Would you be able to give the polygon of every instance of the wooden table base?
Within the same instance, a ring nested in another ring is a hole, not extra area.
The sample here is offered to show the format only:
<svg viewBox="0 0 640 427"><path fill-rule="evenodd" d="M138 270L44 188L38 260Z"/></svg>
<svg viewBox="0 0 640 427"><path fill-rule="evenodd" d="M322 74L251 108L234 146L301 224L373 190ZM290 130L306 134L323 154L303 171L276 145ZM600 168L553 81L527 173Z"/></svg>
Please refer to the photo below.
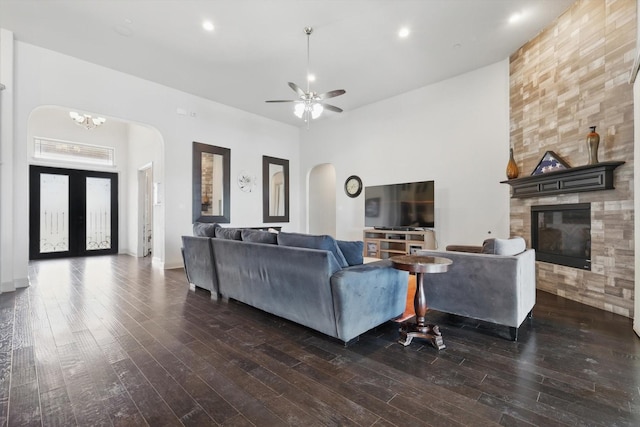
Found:
<svg viewBox="0 0 640 427"><path fill-rule="evenodd" d="M413 323L406 322L401 327L399 331L400 335L399 343L405 346L409 345L414 337L417 338L422 338L430 341L433 346L439 350L446 348L443 341L441 334L437 325L428 324L422 327Z"/></svg>
<svg viewBox="0 0 640 427"><path fill-rule="evenodd" d="M440 257L420 256L408 255L410 256L400 256L392 258L394 268L408 271L416 274L416 291L414 297L414 301L415 323L408 321L403 323L399 331L400 335L399 343L405 346L409 345L414 337L429 340L434 347L439 350L446 348L438 326L431 324L426 324L425 316L428 310L425 292L425 274L446 272L451 263L450 259Z"/></svg>

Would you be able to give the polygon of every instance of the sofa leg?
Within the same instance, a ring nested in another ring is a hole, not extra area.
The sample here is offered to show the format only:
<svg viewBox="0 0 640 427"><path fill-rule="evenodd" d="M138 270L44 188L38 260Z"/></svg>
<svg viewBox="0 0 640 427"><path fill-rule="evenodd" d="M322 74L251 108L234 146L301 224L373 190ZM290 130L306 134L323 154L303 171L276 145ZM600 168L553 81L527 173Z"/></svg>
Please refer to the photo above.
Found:
<svg viewBox="0 0 640 427"><path fill-rule="evenodd" d="M518 329L520 328L514 327L509 327L510 337L513 342L517 341L518 337Z"/></svg>
<svg viewBox="0 0 640 427"><path fill-rule="evenodd" d="M533 310L532 310L528 313L527 317L528 319L532 319L533 317Z"/></svg>
<svg viewBox="0 0 640 427"><path fill-rule="evenodd" d="M213 291L212 290L210 294L211 300L216 301L219 299L219 294L217 292Z"/></svg>
<svg viewBox="0 0 640 427"><path fill-rule="evenodd" d="M344 346L345 348L359 341L359 336L356 337L348 341L346 341L344 342Z"/></svg>
<svg viewBox="0 0 640 427"><path fill-rule="evenodd" d="M191 291L195 291L196 289L196 288L195 284L189 283L189 290Z"/></svg>

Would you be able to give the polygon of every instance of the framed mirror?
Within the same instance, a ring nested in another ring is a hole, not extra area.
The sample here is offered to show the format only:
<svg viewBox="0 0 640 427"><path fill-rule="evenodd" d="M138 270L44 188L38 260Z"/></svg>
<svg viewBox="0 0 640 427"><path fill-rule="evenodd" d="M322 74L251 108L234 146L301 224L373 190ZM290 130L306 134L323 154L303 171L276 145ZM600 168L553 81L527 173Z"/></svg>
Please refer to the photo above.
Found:
<svg viewBox="0 0 640 427"><path fill-rule="evenodd" d="M289 222L289 161L287 160L267 156L263 156L263 163L262 167L263 171L263 222L267 223L274 222Z"/></svg>
<svg viewBox="0 0 640 427"><path fill-rule="evenodd" d="M193 158L192 171L193 175L192 204L192 218L194 222L205 222L230 223L230 149L201 143L193 142Z"/></svg>

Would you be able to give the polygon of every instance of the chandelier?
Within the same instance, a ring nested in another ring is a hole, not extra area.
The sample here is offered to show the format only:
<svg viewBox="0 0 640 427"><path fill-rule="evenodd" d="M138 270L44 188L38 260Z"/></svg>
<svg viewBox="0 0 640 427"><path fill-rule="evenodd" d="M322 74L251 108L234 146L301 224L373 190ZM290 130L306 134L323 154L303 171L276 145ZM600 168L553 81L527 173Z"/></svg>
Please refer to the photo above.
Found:
<svg viewBox="0 0 640 427"><path fill-rule="evenodd" d="M106 122L106 119L102 117L95 117L95 118L90 115L86 114L80 114L73 111L69 113L70 118L78 125L88 130L93 129L101 125Z"/></svg>

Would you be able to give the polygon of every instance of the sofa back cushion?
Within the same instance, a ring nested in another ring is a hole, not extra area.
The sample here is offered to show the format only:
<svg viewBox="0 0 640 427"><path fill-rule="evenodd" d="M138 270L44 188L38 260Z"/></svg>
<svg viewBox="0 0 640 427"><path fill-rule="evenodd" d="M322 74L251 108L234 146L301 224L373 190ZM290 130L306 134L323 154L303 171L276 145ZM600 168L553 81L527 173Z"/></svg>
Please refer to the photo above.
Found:
<svg viewBox="0 0 640 427"><path fill-rule="evenodd" d="M277 241L278 245L286 246L299 247L324 250L331 252L341 267L348 267L349 265L341 251L335 239L328 235L313 235L297 233L280 232L277 236Z"/></svg>
<svg viewBox="0 0 640 427"><path fill-rule="evenodd" d="M215 237L224 239L233 240L242 240L241 235L241 229L235 228L228 228L218 227L215 231Z"/></svg>
<svg viewBox="0 0 640 427"><path fill-rule="evenodd" d="M339 247L349 266L359 265L363 264L363 251L364 245L363 241L349 241L337 240L338 247Z"/></svg>
<svg viewBox="0 0 640 427"><path fill-rule="evenodd" d="M243 241L258 243L277 244L277 234L268 231L249 229L242 229L241 233L241 237Z"/></svg>
<svg viewBox="0 0 640 427"><path fill-rule="evenodd" d="M487 239L483 242L482 253L486 254L490 254L512 256L523 252L526 248L525 240L521 237L515 237L508 239L499 239L495 238Z"/></svg>
<svg viewBox="0 0 640 427"><path fill-rule="evenodd" d="M197 237L216 237L215 233L216 229L220 228L220 225L216 223L209 223L195 222L193 225L193 235Z"/></svg>

